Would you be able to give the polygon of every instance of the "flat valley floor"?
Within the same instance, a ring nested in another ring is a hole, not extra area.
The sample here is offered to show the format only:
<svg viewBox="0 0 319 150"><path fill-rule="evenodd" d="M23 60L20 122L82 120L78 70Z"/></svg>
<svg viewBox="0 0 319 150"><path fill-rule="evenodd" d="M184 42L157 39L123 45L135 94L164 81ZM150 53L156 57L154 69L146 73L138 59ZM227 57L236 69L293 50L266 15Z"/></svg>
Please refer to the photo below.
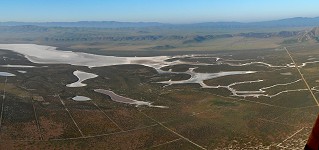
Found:
<svg viewBox="0 0 319 150"><path fill-rule="evenodd" d="M20 54L5 50L0 50L0 71L14 74L15 76L0 76L1 105L0 132L0 149L132 149L230 149L303 149L319 111L317 101L319 97L319 52L316 46L302 46L284 47L273 49L259 50L212 52L205 54L183 55L164 60L174 62L183 62L160 67L160 72L152 67L136 64L117 65L91 68L66 64L39 64L33 63ZM93 91L97 89L110 90L119 95L139 101L149 102L153 105L166 106L165 108L151 107L144 105L139 106L113 101L109 96ZM72 74L76 70L97 74L98 77L82 81L88 86L78 87L69 87L65 85L78 81L77 77ZM91 101L75 101L71 99L77 95L89 97ZM7 66L12 65L24 65L22 66ZM230 71L240 71L235 73Z"/></svg>

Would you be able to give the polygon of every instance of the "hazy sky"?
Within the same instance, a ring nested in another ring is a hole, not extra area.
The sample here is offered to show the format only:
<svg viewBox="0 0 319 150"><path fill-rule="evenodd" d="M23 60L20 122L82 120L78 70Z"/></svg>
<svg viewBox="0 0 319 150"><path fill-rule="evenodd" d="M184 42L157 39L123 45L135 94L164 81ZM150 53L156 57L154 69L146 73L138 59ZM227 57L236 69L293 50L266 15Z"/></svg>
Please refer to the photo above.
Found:
<svg viewBox="0 0 319 150"><path fill-rule="evenodd" d="M0 0L0 22L7 21L94 21L149 21L171 23L184 23L203 22L226 21L241 21L246 22L279 19L293 17L315 17L319 16L319 0Z"/></svg>

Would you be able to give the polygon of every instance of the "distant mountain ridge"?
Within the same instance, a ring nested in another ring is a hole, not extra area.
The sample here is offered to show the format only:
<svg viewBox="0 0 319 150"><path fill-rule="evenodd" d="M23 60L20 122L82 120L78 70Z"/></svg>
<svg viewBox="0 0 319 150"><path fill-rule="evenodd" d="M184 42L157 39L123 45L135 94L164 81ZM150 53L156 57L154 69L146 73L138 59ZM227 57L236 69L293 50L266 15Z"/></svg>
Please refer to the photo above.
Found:
<svg viewBox="0 0 319 150"><path fill-rule="evenodd" d="M105 21L89 21L67 22L0 22L0 26L21 26L28 25L48 27L81 27L104 28L131 28L154 27L199 27L222 28L240 28L263 27L310 27L319 26L319 17L312 18L302 17L291 18L278 20L269 21L255 22L244 23L240 22L209 22L189 24L171 24L155 22L127 22Z"/></svg>
<svg viewBox="0 0 319 150"><path fill-rule="evenodd" d="M308 30L304 31L304 33L298 36L298 42L308 41L310 40L314 40L318 42L319 42L319 27L315 27L309 31Z"/></svg>
<svg viewBox="0 0 319 150"><path fill-rule="evenodd" d="M80 21L76 22L0 22L0 26L34 26L53 27L83 27L102 28L119 28L138 27L154 27L168 25L168 24L159 23L155 22L125 22L107 21Z"/></svg>
<svg viewBox="0 0 319 150"><path fill-rule="evenodd" d="M318 39L319 35L319 28L315 27L310 30L292 31L263 32L252 32L230 33L226 33L216 34L212 33L198 34L175 34L167 35L163 34L153 33L144 34L144 32L141 33L137 30L130 30L136 33L134 34L123 34L116 35L108 34L105 30L97 28L64 28L46 27L42 27L30 25L23 26L0 26L0 35L10 35L14 34L21 35L31 35L35 36L39 35L38 40L41 39L42 41L51 42L49 41L58 42L64 41L67 42L74 42L111 41L113 42L118 41L122 42L126 41L154 41L169 40L167 41L175 40L179 41L183 44L188 44L199 43L210 40L217 39L237 37L252 38L269 38L273 37L288 38L297 38L299 39L293 42L298 42L307 41L313 39ZM159 46L152 47L152 49L167 49L174 47L170 45L161 45Z"/></svg>
<svg viewBox="0 0 319 150"><path fill-rule="evenodd" d="M247 23L237 22L214 22L200 23L188 25L191 26L207 27L226 28L241 28L260 27L306 27L310 26L309 27L319 26L319 17L312 18L300 17L295 17L297 18L292 18L277 20L270 21L252 22Z"/></svg>

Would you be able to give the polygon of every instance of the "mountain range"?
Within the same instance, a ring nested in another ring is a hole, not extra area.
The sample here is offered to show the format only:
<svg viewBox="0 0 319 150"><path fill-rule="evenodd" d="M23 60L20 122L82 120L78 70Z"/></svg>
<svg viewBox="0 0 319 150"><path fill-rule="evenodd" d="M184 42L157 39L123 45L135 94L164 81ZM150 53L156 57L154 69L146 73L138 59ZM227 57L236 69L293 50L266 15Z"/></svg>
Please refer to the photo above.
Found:
<svg viewBox="0 0 319 150"><path fill-rule="evenodd" d="M319 17L310 18L302 17L297 17L293 18L277 20L257 22L250 22L246 23L240 22L208 22L188 24L173 24L154 22L127 22L105 21L89 21L67 22L0 22L0 26L21 26L30 25L34 26L55 27L80 27L103 28L132 28L155 27L170 27L168 28L177 27L200 27L205 28L203 27L214 28L246 28L261 27L265 28L284 27L310 27L319 26Z"/></svg>

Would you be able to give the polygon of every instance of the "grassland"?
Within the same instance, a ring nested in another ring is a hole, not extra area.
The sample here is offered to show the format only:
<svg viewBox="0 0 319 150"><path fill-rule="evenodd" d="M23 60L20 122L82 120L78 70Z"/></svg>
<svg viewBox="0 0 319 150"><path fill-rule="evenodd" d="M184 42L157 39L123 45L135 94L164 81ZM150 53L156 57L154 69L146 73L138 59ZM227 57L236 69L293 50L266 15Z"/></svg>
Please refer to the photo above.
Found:
<svg viewBox="0 0 319 150"><path fill-rule="evenodd" d="M217 73L223 71L258 71L253 74L227 76L203 81L210 86L226 86L236 82L264 80L256 83L233 85L234 89L242 91L255 91L278 84L288 84L265 89L266 94L273 95L286 90L307 89L302 91L284 92L273 97L262 96L240 97L232 95L231 91L224 88L216 88L206 89L197 84L181 84L168 86L157 82L172 80L176 81L190 79L190 74L159 74L155 69L140 65L121 65L91 68L64 64L35 64L18 54L8 51L0 50L0 65L32 65L36 68L14 68L0 67L0 71L4 71L16 74L16 77L0 77L0 93L6 97L0 99L2 117L0 127L0 149L185 149L302 149L307 139L313 124L319 112L314 100L295 67L271 67L260 64L237 66L216 63L216 57L224 59L229 63L242 64L253 62L262 62L277 66L285 66L293 62L283 47L287 48L298 66L305 62L310 62L300 70L317 98L319 98L319 77L318 73L319 61L318 43L314 40L302 41L298 42L299 34L285 37L277 33L284 29L223 30L203 29L158 29L150 28L138 29L134 28L120 29L66 28L57 28L35 27L28 27L0 28L0 43L28 43L45 44L59 47L63 50L79 51L105 55L126 56L178 55L189 54L206 54L202 57L186 57L173 59L187 62L216 64L214 65L183 64L163 67L162 70L180 72L184 72L196 66L195 72L202 73ZM93 89L109 89L120 95L141 101L149 101L156 105L168 106L168 109L154 108L144 106L136 107L132 105L114 102L107 96L94 92ZM64 85L77 81L76 77L72 73L77 70L99 74L97 78L84 81L88 86L77 88L69 88ZM90 97L93 101L79 102L71 99L77 95ZM285 30L298 33L304 33L302 28L285 29ZM217 38L211 35L225 35ZM20 70L28 71L25 73L17 72ZM230 37L223 36L234 35ZM43 97L39 99L34 97Z"/></svg>
<svg viewBox="0 0 319 150"><path fill-rule="evenodd" d="M318 113L317 106L308 91L292 92L282 94L273 98L263 97L251 97L243 98L231 96L229 91L222 89L202 89L196 84L189 84L175 85L164 87L156 82L170 79L179 80L188 79L187 75L158 74L153 68L137 65L127 65L91 68L67 65L39 65L29 62L26 58L8 51L2 51L1 56L9 59L1 60L0 64L13 64L34 65L38 68L0 68L4 71L15 73L17 77L8 77L7 84L4 77L0 78L2 83L0 87L6 90L6 98L0 102L4 105L1 129L1 149L13 148L38 149L58 149L62 148L73 149L200 149L199 147L184 139L179 134L206 149L251 148L263 148L280 149L284 147L293 148L302 148ZM265 82L253 84L244 84L235 86L236 89L245 90L256 90L260 88L280 83L287 83L300 79L299 73L293 68L280 69L257 65L237 67L222 66L197 66L197 72L215 72L231 70L255 70L260 72L253 74L223 77L205 81L208 85L226 85L240 81L264 79ZM243 60L242 63L253 61L261 61L275 65L282 65L292 63L285 50L271 49L265 49L257 51L238 51L210 52L213 56ZM120 95L143 101L150 101L157 105L170 106L166 109L139 107L113 102L110 98L92 91L97 88L110 89ZM293 44L289 49L293 56L299 64L310 58L318 58L315 45L297 47ZM85 81L89 85L81 88L68 88L64 85L75 81L76 77L71 74L75 69L100 74L97 78ZM318 63L305 66L301 70L311 87L317 86L317 77ZM285 89L305 88L305 84L301 82L290 86L274 88L267 92L274 94ZM94 101L82 102L74 102L71 98L77 95L89 96ZM172 66L163 70L185 71L192 66ZM209 59L197 59L187 58L183 61L198 61L207 62ZM35 101L32 96L42 96L45 101ZM280 74L291 71L292 75L286 76ZM25 74L17 72L17 70L27 70Z"/></svg>

